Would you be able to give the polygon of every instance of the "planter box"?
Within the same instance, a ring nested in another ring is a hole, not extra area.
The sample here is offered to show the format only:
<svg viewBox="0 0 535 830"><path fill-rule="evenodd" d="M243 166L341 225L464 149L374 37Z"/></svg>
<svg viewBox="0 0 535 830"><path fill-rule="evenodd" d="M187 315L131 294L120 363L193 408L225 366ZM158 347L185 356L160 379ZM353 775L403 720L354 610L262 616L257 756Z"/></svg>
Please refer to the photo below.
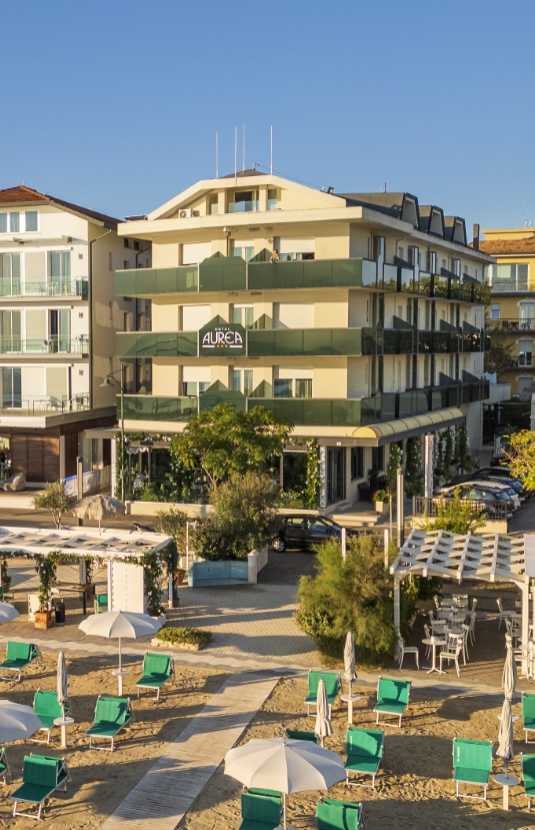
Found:
<svg viewBox="0 0 535 830"><path fill-rule="evenodd" d="M151 647L159 647L163 648L167 650L177 650L198 651L205 647L199 645L183 643L184 644L179 644L167 642L164 642L154 637L151 641Z"/></svg>
<svg viewBox="0 0 535 830"><path fill-rule="evenodd" d="M35 611L35 629L46 629L52 626L52 610L43 612Z"/></svg>
<svg viewBox="0 0 535 830"><path fill-rule="evenodd" d="M375 503L376 513L379 514L383 514L387 512L388 508L388 503L386 502L376 501Z"/></svg>
<svg viewBox="0 0 535 830"><path fill-rule="evenodd" d="M188 575L188 583L189 587L219 585L248 584L248 564L247 560L218 560L214 561L197 561L190 568Z"/></svg>

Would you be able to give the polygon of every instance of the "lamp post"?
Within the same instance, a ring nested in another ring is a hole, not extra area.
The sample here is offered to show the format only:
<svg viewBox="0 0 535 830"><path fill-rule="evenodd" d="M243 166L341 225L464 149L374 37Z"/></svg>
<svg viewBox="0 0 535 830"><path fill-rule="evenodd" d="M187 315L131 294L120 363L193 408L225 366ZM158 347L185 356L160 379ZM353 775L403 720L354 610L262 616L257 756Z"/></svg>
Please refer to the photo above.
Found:
<svg viewBox="0 0 535 830"><path fill-rule="evenodd" d="M100 388L109 388L113 386L112 381L118 385L120 389L121 426L121 500L124 504L125 496L125 438L124 415L124 398L125 376L125 366L123 363L119 371L107 374L105 381L100 384ZM113 376L119 372L120 371L120 381Z"/></svg>

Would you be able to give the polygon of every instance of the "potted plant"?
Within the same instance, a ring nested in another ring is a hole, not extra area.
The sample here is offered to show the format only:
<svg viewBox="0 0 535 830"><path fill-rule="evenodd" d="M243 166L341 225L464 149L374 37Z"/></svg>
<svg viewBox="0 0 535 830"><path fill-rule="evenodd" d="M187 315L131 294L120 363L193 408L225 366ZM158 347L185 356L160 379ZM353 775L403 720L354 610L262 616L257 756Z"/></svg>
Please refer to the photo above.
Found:
<svg viewBox="0 0 535 830"><path fill-rule="evenodd" d="M379 489L374 493L373 498L376 508L376 512L379 514L386 512L387 504L388 506L389 495L387 491L383 489Z"/></svg>
<svg viewBox="0 0 535 830"><path fill-rule="evenodd" d="M40 580L40 584L38 593L39 609L35 614L35 627L41 629L45 629L51 626L52 622L52 611L48 608L50 597L50 591L52 584L56 578L56 572L57 554L51 553L47 556L36 555L35 560L35 568Z"/></svg>
<svg viewBox="0 0 535 830"><path fill-rule="evenodd" d="M1 584L4 589L4 592L8 592L10 590L12 582L12 577L9 575L7 565L7 560L4 556L1 561L0 572Z"/></svg>

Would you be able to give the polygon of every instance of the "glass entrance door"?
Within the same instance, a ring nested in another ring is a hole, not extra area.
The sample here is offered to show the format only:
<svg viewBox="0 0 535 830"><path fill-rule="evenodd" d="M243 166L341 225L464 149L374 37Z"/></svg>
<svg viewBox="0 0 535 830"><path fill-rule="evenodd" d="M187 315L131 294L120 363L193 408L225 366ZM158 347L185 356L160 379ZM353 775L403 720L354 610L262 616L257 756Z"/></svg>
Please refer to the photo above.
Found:
<svg viewBox="0 0 535 830"><path fill-rule="evenodd" d="M328 505L344 499L346 494L345 483L345 448L332 447L327 450L327 487Z"/></svg>

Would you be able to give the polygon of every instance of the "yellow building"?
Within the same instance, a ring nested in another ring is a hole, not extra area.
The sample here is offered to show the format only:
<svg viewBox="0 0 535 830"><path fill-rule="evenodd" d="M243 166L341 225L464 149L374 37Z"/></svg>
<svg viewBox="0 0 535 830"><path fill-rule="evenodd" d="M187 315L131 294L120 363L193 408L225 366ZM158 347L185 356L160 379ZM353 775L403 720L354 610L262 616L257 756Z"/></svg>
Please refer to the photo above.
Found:
<svg viewBox="0 0 535 830"><path fill-rule="evenodd" d="M491 325L499 325L507 334L507 340L513 347L511 369L500 377L500 380L511 384L512 393L531 400L531 392L535 390L535 362L533 358L535 335L535 232L530 227L519 229L502 229L484 230L485 240L480 243L480 250L494 257L496 264L490 266L488 276L491 287L491 302L489 317Z"/></svg>
<svg viewBox="0 0 535 830"><path fill-rule="evenodd" d="M474 449L481 445L482 403L489 389L483 380L483 278L491 257L468 246L463 218L445 216L437 206L420 206L416 197L407 193L342 193L319 191L279 177L252 171L197 183L145 217L133 217L117 232L152 243L153 267L117 273L116 293L152 303L152 331L117 334L117 354L129 364L129 384L134 383L136 360L152 361L152 384L125 398L126 431L160 434L182 431L192 413L227 399L244 409L260 404L293 422L296 439L319 439L323 504L355 499L370 469L385 469L388 445L466 421Z"/></svg>

